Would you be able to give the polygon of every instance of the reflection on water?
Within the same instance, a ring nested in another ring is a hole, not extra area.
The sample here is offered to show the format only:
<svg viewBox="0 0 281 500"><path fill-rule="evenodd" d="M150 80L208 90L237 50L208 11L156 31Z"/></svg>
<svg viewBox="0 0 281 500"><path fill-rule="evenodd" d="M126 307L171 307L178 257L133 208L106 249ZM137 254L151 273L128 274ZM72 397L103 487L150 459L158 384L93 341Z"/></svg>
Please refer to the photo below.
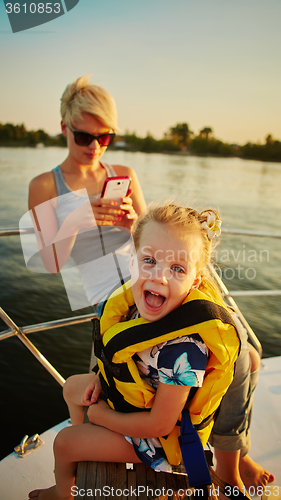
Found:
<svg viewBox="0 0 281 500"><path fill-rule="evenodd" d="M200 210L210 207L218 208L223 216L223 227L280 232L281 199L280 195L281 175L281 165L236 159L213 158L118 152L108 151L105 156L106 162L131 166L136 170L147 202L176 196ZM6 445L2 445L2 456L11 451L24 435L39 432L67 417L67 411L61 396L61 388L22 345L18 339L13 338L1 342L0 354L1 372L1 413L6 432ZM0 238L0 306L21 326L72 315L60 275L56 276L32 273L26 269L18 237ZM216 253L224 280L228 288L234 290L281 289L280 278L281 257L280 240L255 237L224 235ZM27 209L28 184L33 177L53 168L65 158L66 150L58 148L37 149L19 148L0 148L0 176L1 188L0 211L0 227L15 227ZM91 325L87 325L66 328L30 335L31 339L64 377L88 370L91 341ZM237 298L237 303L261 341L266 356L281 355L281 340L280 297ZM0 329L6 329L5 325L0 322ZM80 312L90 312L89 308Z"/></svg>

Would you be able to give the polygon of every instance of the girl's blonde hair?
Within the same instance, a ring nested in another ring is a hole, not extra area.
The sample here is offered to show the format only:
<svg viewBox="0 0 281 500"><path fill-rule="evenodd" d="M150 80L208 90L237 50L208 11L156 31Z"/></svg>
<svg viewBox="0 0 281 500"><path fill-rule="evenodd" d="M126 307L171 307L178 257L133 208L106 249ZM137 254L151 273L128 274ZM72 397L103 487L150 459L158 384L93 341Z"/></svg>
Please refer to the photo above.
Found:
<svg viewBox="0 0 281 500"><path fill-rule="evenodd" d="M211 262L212 252L214 248L213 242L209 239L207 231L202 224L207 221L208 214L213 215L217 221L221 221L220 215L215 209L206 209L200 213L196 210L188 207L181 206L168 200L162 204L157 203L153 203L148 206L146 211L136 222L132 232L133 239L136 251L139 249L141 236L144 226L150 222L156 222L160 224L169 226L172 229L177 229L181 231L181 237L184 238L191 234L198 236L202 244L200 251L195 255L198 255L197 270L201 275L203 280L207 279L211 281L209 269Z"/></svg>
<svg viewBox="0 0 281 500"><path fill-rule="evenodd" d="M75 121L82 120L82 112L91 114L109 128L113 130L119 130L118 125L116 105L114 100L110 93L103 88L97 85L91 84L88 81L90 75L84 75L67 86L61 98L61 117L67 126L74 127Z"/></svg>

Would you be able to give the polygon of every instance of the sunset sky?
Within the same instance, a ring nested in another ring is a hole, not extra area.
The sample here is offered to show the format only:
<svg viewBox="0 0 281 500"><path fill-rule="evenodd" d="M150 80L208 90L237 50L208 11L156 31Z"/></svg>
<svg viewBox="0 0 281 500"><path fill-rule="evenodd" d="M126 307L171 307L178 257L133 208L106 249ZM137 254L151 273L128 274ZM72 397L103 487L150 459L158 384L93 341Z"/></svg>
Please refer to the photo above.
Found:
<svg viewBox="0 0 281 500"><path fill-rule="evenodd" d="M281 28L281 0L138 0L80 0L76 7L58 19L29 30L13 34L5 8L4 2L0 2L0 40L1 46L0 65L1 71L0 122L24 123L28 129L42 128L51 135L60 132L59 98L67 84L83 74L92 73L92 81L103 86L113 94L117 104L120 128L142 136L149 132L157 138L177 123L186 121L196 134L205 126L212 127L216 137L228 142L263 141L268 133L281 140Z"/></svg>

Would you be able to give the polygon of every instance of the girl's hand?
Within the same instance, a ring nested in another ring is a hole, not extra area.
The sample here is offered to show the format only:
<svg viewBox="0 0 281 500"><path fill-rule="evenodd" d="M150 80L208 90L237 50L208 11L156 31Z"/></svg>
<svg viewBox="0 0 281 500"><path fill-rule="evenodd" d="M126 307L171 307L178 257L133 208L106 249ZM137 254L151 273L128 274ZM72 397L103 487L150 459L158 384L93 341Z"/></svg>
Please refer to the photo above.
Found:
<svg viewBox="0 0 281 500"><path fill-rule="evenodd" d="M93 379L90 383L86 388L83 395L82 394L81 402L82 406L89 406L96 402L97 401L99 396L102 391L100 380L98 375L94 375Z"/></svg>
<svg viewBox="0 0 281 500"><path fill-rule="evenodd" d="M104 400L100 399L99 398L95 405L90 406L87 412L88 417L90 422L97 425L103 426L104 420L106 413L111 412L113 411Z"/></svg>

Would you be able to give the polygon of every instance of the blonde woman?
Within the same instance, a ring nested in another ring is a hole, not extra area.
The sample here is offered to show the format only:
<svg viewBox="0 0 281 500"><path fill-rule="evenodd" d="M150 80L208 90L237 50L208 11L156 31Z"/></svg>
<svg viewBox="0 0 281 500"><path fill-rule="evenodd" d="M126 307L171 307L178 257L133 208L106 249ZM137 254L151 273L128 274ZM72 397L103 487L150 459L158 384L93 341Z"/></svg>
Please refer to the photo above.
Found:
<svg viewBox="0 0 281 500"><path fill-rule="evenodd" d="M62 134L67 138L68 154L65 160L57 167L36 177L31 181L29 191L29 207L33 214L40 254L46 269L53 274L59 272L71 256L82 275L83 286L90 304L95 304L105 297L116 283L117 271L112 273L107 260L99 261L98 272L92 265L93 261L112 254L117 248L122 248L121 259L129 262L129 251L126 246L133 221L145 210L145 202L139 182L133 169L120 165L109 165L101 160L107 148L113 141L115 133L118 129L116 105L111 95L102 87L89 83L88 76L83 76L67 86L61 98L61 124ZM101 197L101 191L107 177L129 176L131 180L131 193L119 202Z"/></svg>

